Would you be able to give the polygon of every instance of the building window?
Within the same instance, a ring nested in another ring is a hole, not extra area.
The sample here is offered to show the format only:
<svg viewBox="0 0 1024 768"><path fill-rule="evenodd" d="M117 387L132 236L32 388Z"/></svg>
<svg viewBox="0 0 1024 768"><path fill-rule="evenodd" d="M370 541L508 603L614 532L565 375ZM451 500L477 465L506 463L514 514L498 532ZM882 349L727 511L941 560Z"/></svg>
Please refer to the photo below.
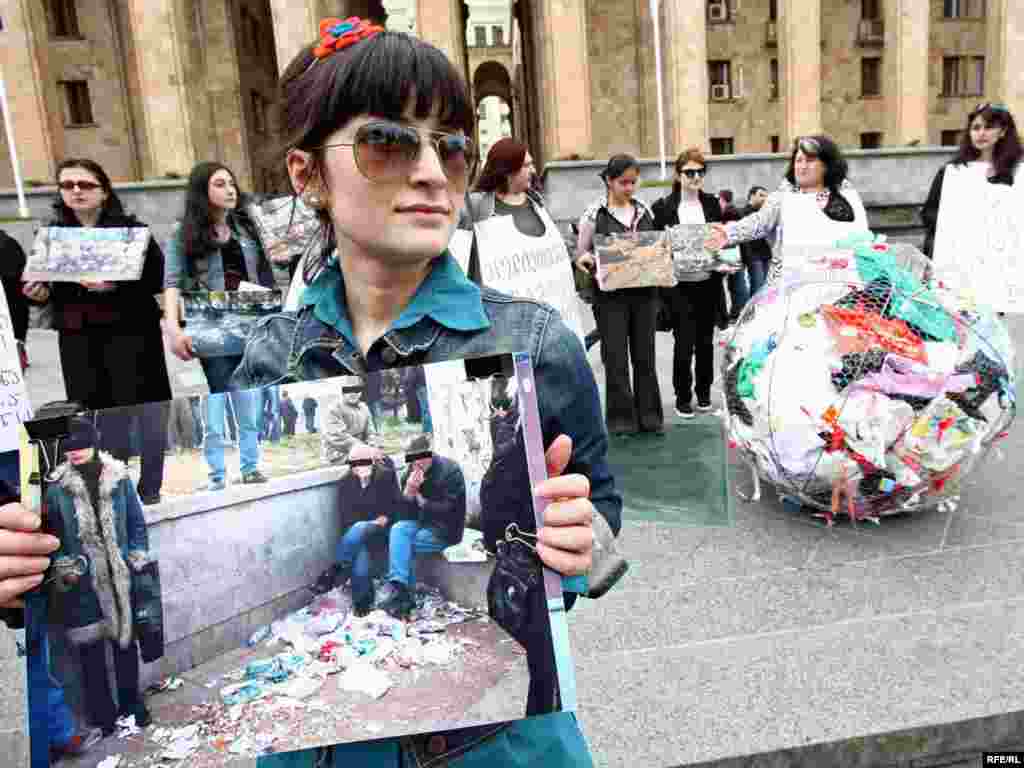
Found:
<svg viewBox="0 0 1024 768"><path fill-rule="evenodd" d="M777 7L777 0L769 0L769 21L777 21L778 12Z"/></svg>
<svg viewBox="0 0 1024 768"><path fill-rule="evenodd" d="M734 154L734 143L732 137L727 137L725 138L713 138L710 140L711 152L712 155L729 155Z"/></svg>
<svg viewBox="0 0 1024 768"><path fill-rule="evenodd" d="M772 135L770 138L771 153L776 153L780 152L780 137L777 135Z"/></svg>
<svg viewBox="0 0 1024 768"><path fill-rule="evenodd" d="M866 132L860 134L861 149L877 149L881 148L882 142L882 132Z"/></svg>
<svg viewBox="0 0 1024 768"><path fill-rule="evenodd" d="M710 23L726 23L731 21L731 10L729 0L708 0L707 5L707 18Z"/></svg>
<svg viewBox="0 0 1024 768"><path fill-rule="evenodd" d="M87 81L59 81L58 86L63 98L65 126L75 126L92 125L94 122L90 95Z"/></svg>
<svg viewBox="0 0 1024 768"><path fill-rule="evenodd" d="M947 19L984 18L986 14L985 0L943 0L943 17Z"/></svg>
<svg viewBox="0 0 1024 768"><path fill-rule="evenodd" d="M731 66L731 62L727 61L709 61L709 69L710 101L725 101L731 98L732 85Z"/></svg>
<svg viewBox="0 0 1024 768"><path fill-rule="evenodd" d="M477 26L474 28L475 40L475 47L487 47L487 31L485 26Z"/></svg>
<svg viewBox="0 0 1024 768"><path fill-rule="evenodd" d="M981 56L943 57L943 87L942 96L947 97L980 96L984 93L985 70L985 58Z"/></svg>
<svg viewBox="0 0 1024 768"><path fill-rule="evenodd" d="M499 26L492 26L493 44L495 46L505 46L504 40L503 27Z"/></svg>
<svg viewBox="0 0 1024 768"><path fill-rule="evenodd" d="M881 17L880 0L861 0L861 20L879 20Z"/></svg>
<svg viewBox="0 0 1024 768"><path fill-rule="evenodd" d="M780 97L779 74L779 62L777 58L772 58L769 62L769 98L776 101Z"/></svg>
<svg viewBox="0 0 1024 768"><path fill-rule="evenodd" d="M941 130L940 142L942 146L959 146L961 137L961 130Z"/></svg>
<svg viewBox="0 0 1024 768"><path fill-rule="evenodd" d="M78 20L76 4L75 0L49 0L47 10L51 36L57 38L81 38Z"/></svg>
<svg viewBox="0 0 1024 768"><path fill-rule="evenodd" d="M862 86L862 97L875 97L881 95L881 59L877 57L864 57L861 62Z"/></svg>

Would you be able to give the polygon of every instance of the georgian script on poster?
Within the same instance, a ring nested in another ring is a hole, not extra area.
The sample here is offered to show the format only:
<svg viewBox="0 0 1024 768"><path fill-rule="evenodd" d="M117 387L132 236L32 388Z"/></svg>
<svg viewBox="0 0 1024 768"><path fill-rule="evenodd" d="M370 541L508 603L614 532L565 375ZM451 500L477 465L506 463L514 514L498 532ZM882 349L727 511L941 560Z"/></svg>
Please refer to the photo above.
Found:
<svg viewBox="0 0 1024 768"><path fill-rule="evenodd" d="M1024 312L1024 187L1019 183L1013 186L989 183L977 168L948 166L945 172L933 257L935 278L958 291L972 296L978 302L995 310L1016 313Z"/></svg>
<svg viewBox="0 0 1024 768"><path fill-rule="evenodd" d="M32 412L22 372L8 304L6 298L5 292L0 291L0 452L18 450L20 446L18 427L23 421L31 418Z"/></svg>

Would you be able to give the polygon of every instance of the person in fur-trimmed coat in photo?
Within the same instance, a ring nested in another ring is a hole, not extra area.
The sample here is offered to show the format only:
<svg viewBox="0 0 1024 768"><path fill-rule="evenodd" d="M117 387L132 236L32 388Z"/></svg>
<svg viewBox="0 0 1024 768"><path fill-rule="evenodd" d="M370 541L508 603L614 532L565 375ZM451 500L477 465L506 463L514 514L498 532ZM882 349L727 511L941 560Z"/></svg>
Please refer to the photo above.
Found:
<svg viewBox="0 0 1024 768"><path fill-rule="evenodd" d="M91 422L78 416L71 421L70 436L62 442L67 459L52 472L46 494L46 511L59 531L60 547L52 556L57 577L53 621L63 626L68 643L79 650L87 715L107 736L114 732L117 718L134 715L137 726L145 727L152 721L139 692L139 648L133 625L132 588L134 574L150 561L147 531L140 499L125 464L98 450L99 435ZM107 672L107 645L112 646L117 692L116 705Z"/></svg>

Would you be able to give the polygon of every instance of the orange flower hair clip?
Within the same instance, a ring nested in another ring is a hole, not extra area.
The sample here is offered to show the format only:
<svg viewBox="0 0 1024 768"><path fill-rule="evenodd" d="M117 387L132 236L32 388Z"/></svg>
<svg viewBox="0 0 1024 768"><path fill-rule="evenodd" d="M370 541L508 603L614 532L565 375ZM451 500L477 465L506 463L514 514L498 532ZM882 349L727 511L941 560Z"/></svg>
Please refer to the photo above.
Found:
<svg viewBox="0 0 1024 768"><path fill-rule="evenodd" d="M359 41L371 38L385 29L355 16L343 20L336 18L323 19L319 25L320 41L313 52L317 59L322 59Z"/></svg>

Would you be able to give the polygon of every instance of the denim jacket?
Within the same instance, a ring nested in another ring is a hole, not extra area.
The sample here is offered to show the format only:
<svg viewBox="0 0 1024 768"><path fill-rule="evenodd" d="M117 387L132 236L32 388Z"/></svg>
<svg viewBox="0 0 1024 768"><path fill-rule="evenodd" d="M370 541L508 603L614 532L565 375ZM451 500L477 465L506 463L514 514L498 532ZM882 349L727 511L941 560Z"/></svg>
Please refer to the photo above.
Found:
<svg viewBox="0 0 1024 768"><path fill-rule="evenodd" d="M342 331L316 318L313 305L261 320L248 340L243 360L233 376L232 387L248 388L328 377L484 355L529 351L532 357L540 420L546 447L561 433L573 439L572 458L566 472L582 474L590 479L592 504L617 534L621 526L621 500L606 461L607 439L596 383L580 342L550 306L483 288L477 301L488 321L487 327L470 331L453 330L427 315L408 327L391 329L363 355ZM593 763L573 713L563 712L520 720L506 726L486 726L393 740L336 746L332 751L316 750L260 758L258 768L339 768L344 765L393 768L418 765L451 768L550 766L554 768L589 768Z"/></svg>
<svg viewBox="0 0 1024 768"><path fill-rule="evenodd" d="M199 291L204 290L225 291L224 267L220 248L214 248L195 261L194 274L190 275L182 243L180 223L176 223L164 249L166 261L165 266L164 288L176 288L183 291ZM233 235L241 247L249 280L268 288L275 288L275 275L258 238L252 234L232 216L228 220Z"/></svg>

